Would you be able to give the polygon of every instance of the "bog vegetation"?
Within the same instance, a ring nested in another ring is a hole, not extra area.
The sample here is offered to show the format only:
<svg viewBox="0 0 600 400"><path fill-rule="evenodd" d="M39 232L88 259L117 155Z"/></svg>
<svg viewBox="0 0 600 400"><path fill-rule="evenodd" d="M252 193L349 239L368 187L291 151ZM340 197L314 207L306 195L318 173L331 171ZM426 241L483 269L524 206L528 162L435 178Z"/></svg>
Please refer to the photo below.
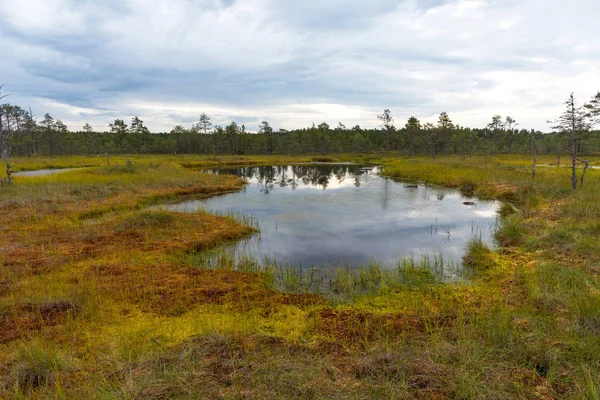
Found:
<svg viewBox="0 0 600 400"><path fill-rule="evenodd" d="M84 168L42 177L15 176L0 192L0 398L301 398L598 398L600 394L600 246L600 203L597 198L598 170L589 167L584 184L572 192L571 169L542 166L559 163L553 141L576 139L577 160L584 154L587 167L597 166L596 133L583 126L554 135L536 134L538 168L532 180L532 154L494 154L528 152L532 135L498 127L476 131L442 124L412 136L406 129L395 130L388 119L384 131L326 130L322 127L290 132L269 132L232 136L215 132L171 134L127 133L59 133L54 126L4 119L3 130L13 151L8 163L15 170L76 167ZM253 221L235 216L159 211L149 206L188 196L209 196L242 188L244 182L235 176L202 174L202 167L311 162L316 161L349 161L383 165L386 176L454 187L469 195L502 200L494 250L474 238L463 261L473 270L469 280L447 283L436 280L435 269L446 267L433 257L421 262L406 259L395 271L385 271L374 264L353 273L340 269L316 290L311 277L283 269L256 266L251 259L236 261L220 246L256 232ZM373 150L366 155L345 154L356 135ZM293 139L304 146L296 150L324 154L293 155ZM171 155L116 154L120 152L165 151ZM593 109L586 107L583 117L590 124ZM452 140L453 135L468 135L474 140ZM34 124L33 140L26 124ZM282 154L246 155L253 152ZM425 131L435 131L435 141ZM578 179L583 171L577 162Z"/></svg>

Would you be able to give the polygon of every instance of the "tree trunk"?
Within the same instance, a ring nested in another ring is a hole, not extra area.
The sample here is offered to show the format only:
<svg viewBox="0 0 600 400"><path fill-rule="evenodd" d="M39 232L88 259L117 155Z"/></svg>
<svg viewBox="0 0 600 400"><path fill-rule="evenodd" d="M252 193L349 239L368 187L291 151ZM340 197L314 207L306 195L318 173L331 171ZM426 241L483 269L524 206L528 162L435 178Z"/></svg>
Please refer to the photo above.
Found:
<svg viewBox="0 0 600 400"><path fill-rule="evenodd" d="M533 136L532 139L532 143L534 155L534 159L532 169L532 180L534 180L536 175L536 169L537 161L538 149L537 144L535 140L535 136Z"/></svg>
<svg viewBox="0 0 600 400"><path fill-rule="evenodd" d="M390 130L389 127L386 131L386 151L388 151L389 153L390 147Z"/></svg>
<svg viewBox="0 0 600 400"><path fill-rule="evenodd" d="M572 183L572 190L576 192L577 184L577 174L576 170L577 162L577 139L575 135L575 133L574 132L572 138L571 142L572 146L571 146L572 168L572 175L571 179Z"/></svg>
<svg viewBox="0 0 600 400"><path fill-rule="evenodd" d="M0 112L0 155L5 165L6 172L7 178L6 176L6 181L8 184L12 183L12 175L11 166L8 159L9 154L8 149L8 145L5 138L5 134L3 129L3 125L2 118L4 113ZM8 120L8 115L7 118Z"/></svg>
<svg viewBox="0 0 600 400"><path fill-rule="evenodd" d="M587 160L578 160L585 165L581 176L580 186L583 187L585 175L589 166L589 161Z"/></svg>

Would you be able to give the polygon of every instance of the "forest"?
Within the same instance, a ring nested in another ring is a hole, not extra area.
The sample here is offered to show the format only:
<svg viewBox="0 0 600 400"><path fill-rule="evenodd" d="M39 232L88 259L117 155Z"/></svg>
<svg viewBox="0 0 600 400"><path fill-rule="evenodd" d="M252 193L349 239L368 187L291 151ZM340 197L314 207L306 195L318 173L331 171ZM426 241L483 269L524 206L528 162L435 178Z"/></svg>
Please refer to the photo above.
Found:
<svg viewBox="0 0 600 400"><path fill-rule="evenodd" d="M366 129L359 126L347 127L341 121L334 128L325 122L308 127L289 130L273 128L266 120L255 131L233 121L227 126L213 125L210 115L201 114L197 123L190 127L177 125L169 132L151 132L139 117L133 117L129 125L124 119L117 119L108 125L108 130L102 132L96 131L87 123L80 128L68 127L61 121L46 113L42 119L36 119L31 111L7 103L0 106L0 124L6 138L8 148L13 156L120 154L196 154L219 155L264 155L271 154L294 155L312 154L333 155L343 153L366 153L388 151L407 156L426 155L435 159L438 155L509 154L531 154L535 145L540 155L557 155L560 164L560 155L570 151L570 143L564 134L564 129L553 130L549 123L549 133L523 128L512 117L492 116L486 127L473 128L462 126L454 122L445 111L440 114L437 123L423 123L415 117L410 117L404 125L395 124L390 109L377 116L380 121L380 128ZM593 116L598 114L599 94L581 108L590 119L590 123L578 130L577 153L582 155L600 152L600 131L593 129Z"/></svg>

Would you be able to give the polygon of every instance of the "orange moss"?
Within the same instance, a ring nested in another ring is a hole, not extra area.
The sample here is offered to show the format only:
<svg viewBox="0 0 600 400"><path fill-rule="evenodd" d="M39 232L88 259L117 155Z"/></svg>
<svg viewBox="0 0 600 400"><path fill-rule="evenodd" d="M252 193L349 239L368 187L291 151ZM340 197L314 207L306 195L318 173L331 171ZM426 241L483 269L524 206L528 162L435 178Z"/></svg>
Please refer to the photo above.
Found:
<svg viewBox="0 0 600 400"><path fill-rule="evenodd" d="M31 303L11 306L3 309L0 313L0 343L6 342L26 336L28 333L41 330L44 326L57 326L65 323L69 315L76 315L79 311L79 307L73 303L67 302L56 302L52 303L35 304Z"/></svg>
<svg viewBox="0 0 600 400"><path fill-rule="evenodd" d="M197 196L204 197L208 195L222 194L238 190L241 184L239 177L226 184L198 185L191 185L183 187L174 187L144 188L135 193L124 193L101 200L86 202L83 206L71 203L64 209L67 213L71 214L75 213L78 219L82 220L99 217L111 212L140 208L146 205L154 204L162 200L175 199L186 196Z"/></svg>
<svg viewBox="0 0 600 400"><path fill-rule="evenodd" d="M379 339L383 336L394 337L409 335L414 337L419 336L425 331L426 327L423 317L418 317L400 313L383 313L379 314L355 309L337 309L327 307L312 311L310 317L313 322L313 329L317 332L332 338L338 342L350 345L355 345ZM447 316L436 322L450 325L455 321L453 317Z"/></svg>
<svg viewBox="0 0 600 400"><path fill-rule="evenodd" d="M129 250L141 250L151 254L175 253L185 251L196 251L208 249L227 241L238 239L254 232L253 228L238 223L230 219L203 213L188 214L168 213L176 218L173 226L119 230L115 229L114 222L106 222L100 225L74 227L56 230L52 227L40 231L38 235L18 245L13 243L6 247L3 257L4 265L13 271L21 274L30 273L41 273L62 265L66 262L79 260L104 254L112 254Z"/></svg>
<svg viewBox="0 0 600 400"><path fill-rule="evenodd" d="M322 296L312 295L303 295L281 294L274 291L267 286L261 274L222 270L207 270L174 264L162 265L149 264L145 265L126 264L117 265L98 265L90 267L86 272L83 279L94 279L98 282L101 292L110 297L121 296L126 297L127 301L138 305L143 311L168 315L180 315L201 304L226 304L235 309L244 310L260 308L272 310L283 304L312 305L324 302Z"/></svg>

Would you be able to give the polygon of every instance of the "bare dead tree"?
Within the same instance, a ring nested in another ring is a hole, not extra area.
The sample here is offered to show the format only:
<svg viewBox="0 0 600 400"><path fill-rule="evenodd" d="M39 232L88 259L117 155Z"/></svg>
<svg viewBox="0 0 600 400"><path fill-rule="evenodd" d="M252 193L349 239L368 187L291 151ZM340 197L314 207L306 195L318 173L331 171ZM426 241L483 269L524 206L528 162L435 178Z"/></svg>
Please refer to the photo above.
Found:
<svg viewBox="0 0 600 400"><path fill-rule="evenodd" d="M535 137L535 132L533 129L531 138L534 158L533 157L532 174L532 181L535 180L536 172L537 160L538 152L538 148Z"/></svg>
<svg viewBox="0 0 600 400"><path fill-rule="evenodd" d="M382 121L382 125L384 130L386 134L386 151L390 151L390 141L391 133L394 128L394 120L392 116L391 112L389 109L385 109L383 113L383 114L377 116L378 119Z"/></svg>
<svg viewBox="0 0 600 400"><path fill-rule="evenodd" d="M9 148L9 144L6 137L8 134L8 129L6 132L4 129L3 123L4 112L2 108L0 108L0 156L5 164L6 172L6 178L2 181L8 183L6 184L11 184L13 180L12 175L11 166L9 162L9 155L10 153ZM8 94L2 94L2 89L4 85L0 85L0 100L8 96ZM7 122L7 129L8 127L8 115L6 116Z"/></svg>
<svg viewBox="0 0 600 400"><path fill-rule="evenodd" d="M36 125L35 118L32 111L31 106L29 106L29 113L27 119L27 125L31 139L31 146L30 155L31 153L34 157L37 155L38 151L36 150L37 140L36 129L37 129Z"/></svg>
<svg viewBox="0 0 600 400"><path fill-rule="evenodd" d="M577 156L579 148L579 144L582 133L590 130L589 115L584 109L584 106L578 106L574 95L572 92L565 103L565 112L557 120L548 122L553 124L552 128L562 134L566 135L570 141L571 149L571 167L572 171L571 178L571 187L574 192L577 186L577 174L576 170L577 164Z"/></svg>

